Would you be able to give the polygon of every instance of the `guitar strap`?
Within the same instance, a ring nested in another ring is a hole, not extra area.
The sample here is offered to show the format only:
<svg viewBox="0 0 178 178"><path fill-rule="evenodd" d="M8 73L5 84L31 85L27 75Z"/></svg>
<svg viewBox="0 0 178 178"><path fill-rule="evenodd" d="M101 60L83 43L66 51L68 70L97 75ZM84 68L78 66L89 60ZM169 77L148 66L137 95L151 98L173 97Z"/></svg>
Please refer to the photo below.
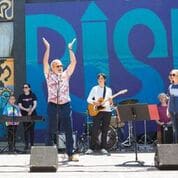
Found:
<svg viewBox="0 0 178 178"><path fill-rule="evenodd" d="M106 91L106 86L104 86L103 97L103 99L105 99Z"/></svg>

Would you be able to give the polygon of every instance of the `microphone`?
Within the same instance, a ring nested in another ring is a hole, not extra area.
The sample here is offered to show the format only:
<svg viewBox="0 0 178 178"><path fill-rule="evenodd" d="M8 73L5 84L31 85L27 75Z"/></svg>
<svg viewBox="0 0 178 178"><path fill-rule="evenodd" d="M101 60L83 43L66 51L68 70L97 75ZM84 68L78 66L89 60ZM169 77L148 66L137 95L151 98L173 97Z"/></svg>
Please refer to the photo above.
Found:
<svg viewBox="0 0 178 178"><path fill-rule="evenodd" d="M68 45L68 48L71 50L74 43L75 43L76 39L75 37L72 41L72 43L71 41Z"/></svg>
<svg viewBox="0 0 178 178"><path fill-rule="evenodd" d="M58 77L60 82L62 82L62 73L58 73Z"/></svg>
<svg viewBox="0 0 178 178"><path fill-rule="evenodd" d="M71 46L73 46L74 42L75 44L76 39L75 37L71 43Z"/></svg>
<svg viewBox="0 0 178 178"><path fill-rule="evenodd" d="M131 111L134 118L136 117L136 112L134 107L131 107Z"/></svg>

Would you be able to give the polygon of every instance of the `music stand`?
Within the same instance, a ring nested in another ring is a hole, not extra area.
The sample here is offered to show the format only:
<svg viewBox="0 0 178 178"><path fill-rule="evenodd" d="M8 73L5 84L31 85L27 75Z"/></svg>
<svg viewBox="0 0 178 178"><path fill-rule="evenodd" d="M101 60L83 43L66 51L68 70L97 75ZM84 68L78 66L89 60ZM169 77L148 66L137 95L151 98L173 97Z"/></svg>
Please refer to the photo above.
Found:
<svg viewBox="0 0 178 178"><path fill-rule="evenodd" d="M121 121L133 121L134 125L134 140L135 156L135 160L133 161L128 161L122 164L125 165L128 163L132 163L135 162L142 166L144 165L144 162L138 160L137 151L138 151L137 148L136 131L135 121L150 120L154 120L158 118L159 118L158 113L155 108L157 107L152 105L151 106L150 108L147 104L130 104L126 105L118 105L118 109ZM152 111L154 107L155 111L153 114Z"/></svg>
<svg viewBox="0 0 178 178"><path fill-rule="evenodd" d="M133 125L132 121L128 121L128 135L127 139L123 142L122 143L123 146L132 146L133 140L133 136L134 138L133 133ZM135 104L139 102L138 99L128 99L124 100L118 103L121 105Z"/></svg>

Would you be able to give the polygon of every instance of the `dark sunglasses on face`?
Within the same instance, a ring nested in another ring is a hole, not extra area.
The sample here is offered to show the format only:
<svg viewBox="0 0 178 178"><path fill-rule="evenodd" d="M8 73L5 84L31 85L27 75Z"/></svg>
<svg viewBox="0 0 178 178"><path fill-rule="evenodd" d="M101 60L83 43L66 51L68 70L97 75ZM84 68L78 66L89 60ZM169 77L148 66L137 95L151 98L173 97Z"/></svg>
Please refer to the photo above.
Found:
<svg viewBox="0 0 178 178"><path fill-rule="evenodd" d="M26 86L22 87L26 89L26 88L30 88Z"/></svg>
<svg viewBox="0 0 178 178"><path fill-rule="evenodd" d="M57 65L56 68L64 67L63 66L63 65Z"/></svg>
<svg viewBox="0 0 178 178"><path fill-rule="evenodd" d="M169 76L171 76L175 77L177 75L175 74L169 74Z"/></svg>

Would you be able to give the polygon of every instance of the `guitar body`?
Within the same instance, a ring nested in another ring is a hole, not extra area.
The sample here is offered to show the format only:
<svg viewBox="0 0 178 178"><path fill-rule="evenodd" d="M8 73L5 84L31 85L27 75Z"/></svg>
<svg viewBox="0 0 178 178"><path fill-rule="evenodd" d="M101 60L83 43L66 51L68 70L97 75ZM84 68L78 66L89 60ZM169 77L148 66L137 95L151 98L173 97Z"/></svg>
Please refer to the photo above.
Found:
<svg viewBox="0 0 178 178"><path fill-rule="evenodd" d="M102 105L98 106L94 105L96 104L88 104L88 114L91 116L95 116L106 107L102 106L105 102L109 100L110 99L104 100L103 98L99 98L97 102L98 102ZM109 98L112 99L119 95L120 95L125 93L129 90L126 89L122 90L118 92Z"/></svg>
<svg viewBox="0 0 178 178"><path fill-rule="evenodd" d="M101 110L105 108L106 107L100 106L98 106L98 107L93 104L88 104L88 112L90 116L96 116Z"/></svg>

